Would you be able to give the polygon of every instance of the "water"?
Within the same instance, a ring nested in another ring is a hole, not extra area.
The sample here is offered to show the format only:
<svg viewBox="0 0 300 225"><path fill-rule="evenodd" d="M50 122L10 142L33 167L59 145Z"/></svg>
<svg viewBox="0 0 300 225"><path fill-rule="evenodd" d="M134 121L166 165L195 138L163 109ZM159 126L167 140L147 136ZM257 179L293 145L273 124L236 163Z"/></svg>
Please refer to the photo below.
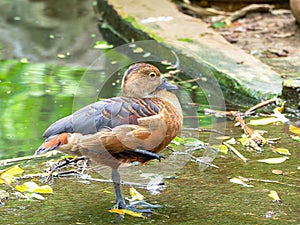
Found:
<svg viewBox="0 0 300 225"><path fill-rule="evenodd" d="M4 1L0 3L1 19L0 29L9 32L17 31L14 39L9 36L1 35L0 42L2 46L0 68L0 159L4 159L31 155L43 141L41 135L51 123L80 107L94 101L99 97L110 97L118 94L122 69L106 81L105 74L105 63L112 65L115 60L127 63L128 59L122 55L101 64L91 64L103 52L92 48L94 42L102 39L95 25L97 20L92 10L92 1L49 1L29 2L21 1ZM232 154L220 154L213 162L219 169L211 168L201 171L198 164L190 160L186 161L172 176L164 179L166 190L157 195L151 195L147 190L139 189L149 203L162 205L150 219L143 219L126 216L123 224L300 224L299 182L286 175L272 175L272 169L280 169L299 179L299 143L292 141L287 131L289 126L278 123L257 128L268 131L266 137L282 137L278 147L288 148L291 153L290 159L281 164L268 165L256 162L255 160L280 156L272 152L273 146L268 144L262 153L250 152L240 145L234 145L246 158L250 159L248 163L244 163ZM0 189L5 190L11 194L4 206L0 206L0 224L113 224L116 216L107 211L115 204L112 184L93 182L84 182L78 178L71 179L56 179L52 186L54 193L46 196L46 200L26 200L17 198L13 195L15 191L1 184ZM203 109L207 103L206 96L191 84L186 84L181 86L197 103L202 102L196 109ZM42 172L47 167L44 159L21 162L20 166L28 173ZM283 184L254 181L250 183L255 187L249 188L229 182L230 178L239 176L261 180L277 180ZM239 127L234 127L232 121L215 120L214 123L225 129L227 135L238 138L242 135ZM152 162L144 167L132 166L136 170L151 171L153 167L166 165L167 159L160 162ZM212 119L199 113L201 127L212 128ZM270 190L278 191L283 203L274 203L268 195ZM78 85L84 83L105 84L101 90L97 90L97 84L90 89L78 89ZM211 138L211 133L193 133L194 137L206 142ZM125 196L129 196L129 186L122 187ZM187 113L190 108L186 101L182 103ZM203 150L194 154L199 157L203 155ZM178 150L188 149L188 146L179 146ZM190 116L187 120L186 125L192 124ZM166 150L161 153L167 156L171 154ZM186 79L190 79L189 75L180 74ZM129 180L131 177L124 175L123 180ZM92 177L99 177L99 174L91 173ZM64 54L66 58L58 57L58 54ZM43 183L38 179L32 179L38 183ZM89 75L97 74L97 79ZM65 33L66 27L71 29ZM85 72L89 66L89 73ZM31 62L27 64L25 59ZM83 74L86 79L82 79Z"/></svg>

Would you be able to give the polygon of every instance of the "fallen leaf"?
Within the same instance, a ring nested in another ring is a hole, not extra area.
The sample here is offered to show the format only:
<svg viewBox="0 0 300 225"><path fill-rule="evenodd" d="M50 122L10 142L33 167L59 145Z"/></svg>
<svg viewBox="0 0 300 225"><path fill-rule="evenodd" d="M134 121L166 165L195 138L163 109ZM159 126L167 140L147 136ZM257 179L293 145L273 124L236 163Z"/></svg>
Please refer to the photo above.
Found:
<svg viewBox="0 0 300 225"><path fill-rule="evenodd" d="M296 141L299 142L300 142L300 136L291 135L291 138Z"/></svg>
<svg viewBox="0 0 300 225"><path fill-rule="evenodd" d="M257 160L257 162L261 162L269 164L278 164L283 162L287 160L288 159L290 158L285 156L283 157L272 158Z"/></svg>
<svg viewBox="0 0 300 225"><path fill-rule="evenodd" d="M283 173L283 171L281 170L272 170L272 173L278 175L282 175Z"/></svg>
<svg viewBox="0 0 300 225"><path fill-rule="evenodd" d="M8 168L7 169L0 172L0 184L1 184L5 183L9 185L13 182L14 182L16 178L15 175L19 175L23 173L25 171L17 165L13 165L15 166L12 166Z"/></svg>
<svg viewBox="0 0 300 225"><path fill-rule="evenodd" d="M117 208L109 210L109 212L114 213L116 213L122 215L127 214L134 217L146 218L142 213L136 212L126 209L115 209Z"/></svg>
<svg viewBox="0 0 300 225"><path fill-rule="evenodd" d="M34 182L26 182L21 185L19 185L15 186L16 189L21 192L26 192L43 193L53 193L53 192L52 188L48 185L39 186L39 185Z"/></svg>
<svg viewBox="0 0 300 225"><path fill-rule="evenodd" d="M265 125L273 123L280 121L277 117L267 117L269 118L265 118L254 120L250 120L248 124L251 125L257 126L260 125Z"/></svg>
<svg viewBox="0 0 300 225"><path fill-rule="evenodd" d="M130 210L126 209L122 209L122 211L126 214L130 215L134 217L137 217L146 218L142 213L134 212Z"/></svg>
<svg viewBox="0 0 300 225"><path fill-rule="evenodd" d="M115 209L107 210L112 213L116 213L122 215L123 215L126 213L122 210L124 209L120 209L114 208Z"/></svg>
<svg viewBox="0 0 300 225"><path fill-rule="evenodd" d="M144 199L144 196L138 192L135 188L131 187L130 188L130 194L132 198L132 200L136 200L140 201Z"/></svg>
<svg viewBox="0 0 300 225"><path fill-rule="evenodd" d="M227 140L231 138L230 136L219 136L215 138L218 140Z"/></svg>
<svg viewBox="0 0 300 225"><path fill-rule="evenodd" d="M267 195L273 199L273 201L277 202L281 202L281 200L278 195L276 191L269 191L271 192Z"/></svg>
<svg viewBox="0 0 300 225"><path fill-rule="evenodd" d="M105 41L97 41L94 46L94 48L99 49L110 49L114 47L114 46L109 44Z"/></svg>
<svg viewBox="0 0 300 225"><path fill-rule="evenodd" d="M273 150L274 152L284 155L291 155L291 154L288 149L284 148L277 148Z"/></svg>
<svg viewBox="0 0 300 225"><path fill-rule="evenodd" d="M212 145L212 148L215 149L219 150L221 153L226 154L228 153L228 147L224 145Z"/></svg>
<svg viewBox="0 0 300 225"><path fill-rule="evenodd" d="M251 185L247 184L245 180L241 178L232 178L231 177L230 182L241 185L245 187L253 187L253 185Z"/></svg>
<svg viewBox="0 0 300 225"><path fill-rule="evenodd" d="M289 127L289 131L297 135L300 135L300 128L296 127L297 126L290 125Z"/></svg>

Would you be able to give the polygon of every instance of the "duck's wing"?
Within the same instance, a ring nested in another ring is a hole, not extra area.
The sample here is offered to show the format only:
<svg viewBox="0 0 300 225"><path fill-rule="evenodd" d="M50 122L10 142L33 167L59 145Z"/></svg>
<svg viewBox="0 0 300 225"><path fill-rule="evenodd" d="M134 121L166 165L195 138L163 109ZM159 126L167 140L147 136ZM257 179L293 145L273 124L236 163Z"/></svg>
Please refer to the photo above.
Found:
<svg viewBox="0 0 300 225"><path fill-rule="evenodd" d="M48 127L42 136L47 138L63 133L80 133L85 135L88 134L93 134L99 131L104 128L113 128L125 124L138 124L138 119L141 118L156 115L159 113L159 105L158 107L154 99L143 99L135 98L118 97L104 100L89 105L79 110L72 114L57 121Z"/></svg>

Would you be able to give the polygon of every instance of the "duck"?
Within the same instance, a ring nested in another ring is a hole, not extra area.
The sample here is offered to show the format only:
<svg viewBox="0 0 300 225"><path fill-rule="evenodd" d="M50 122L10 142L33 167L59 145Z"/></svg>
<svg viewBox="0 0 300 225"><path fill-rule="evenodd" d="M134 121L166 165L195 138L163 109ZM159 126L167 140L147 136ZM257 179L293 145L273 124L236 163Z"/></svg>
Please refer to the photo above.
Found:
<svg viewBox="0 0 300 225"><path fill-rule="evenodd" d="M56 121L45 130L43 137L46 138L45 142L35 151L35 155L43 154L50 151L57 150L67 154L87 157L92 161L98 164L108 166L112 169L111 175L116 197L116 203L115 208L122 209L129 209L136 212L141 211L126 204L125 200L121 192L120 185L121 179L118 170L119 166L123 163L127 163L138 162L142 164L154 159L160 160L164 157L158 153L162 150L175 138L182 128L183 120L182 109L179 100L174 92L179 88L176 85L169 82L164 78L158 68L149 63L137 63L132 65L125 71L121 85L122 92L121 96L106 99L93 103L82 108L70 115Z"/></svg>

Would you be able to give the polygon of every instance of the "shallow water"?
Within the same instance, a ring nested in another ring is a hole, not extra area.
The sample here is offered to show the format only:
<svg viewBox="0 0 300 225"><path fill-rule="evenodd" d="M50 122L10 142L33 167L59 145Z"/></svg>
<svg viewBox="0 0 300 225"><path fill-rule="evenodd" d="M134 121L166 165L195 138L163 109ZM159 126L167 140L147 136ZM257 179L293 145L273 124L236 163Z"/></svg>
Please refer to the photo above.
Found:
<svg viewBox="0 0 300 225"><path fill-rule="evenodd" d="M240 145L234 145L250 162L244 163L232 154L219 154L213 163L220 168L208 168L202 172L197 163L185 158L182 163L180 156L169 163L170 151L164 150L162 154L169 157L161 162L152 162L144 167L131 165L130 168L139 174L148 172L163 173L166 190L154 196L148 190L138 189L149 203L162 205L163 207L155 210L155 214L149 219L135 218L127 215L122 224L300 224L299 182L300 172L297 168L299 164L300 144L290 139L287 126L279 123L256 128L268 131L266 138L282 137L277 146L289 149L291 153L290 159L281 164L267 165L254 160L281 156L272 152L273 146L266 146L263 153L246 151L246 148ZM51 123L84 105L94 101L101 97L109 97L119 93L120 77L122 70L107 80L103 88L97 89L97 83L102 85L106 75L101 65L89 64L100 54L91 47L96 39L89 39L89 44L81 46L75 55L66 59L58 58L57 54L66 52L73 48L72 37L91 37L95 32L95 27L86 26L86 30L70 32L67 41L71 45L63 44L60 49L55 43L47 52L51 56L24 47L22 51L9 51L9 46L1 39L3 59L0 63L0 159L5 159L32 154L43 141L41 137L43 132ZM0 188L11 193L4 206L0 206L0 224L110 224L115 222L115 215L108 212L114 204L113 188L111 184L71 178L72 179L56 179L52 186L54 194L45 195L46 200L26 200L14 197L14 191L2 184ZM31 10L36 10L44 6L46 12L57 13L63 25L62 29L57 22L55 37L66 35L63 30L77 15L85 15L85 24L93 24L89 22L95 17L85 8L93 3L87 0L77 11L70 14L70 19L66 19L45 1L38 4L30 1ZM225 121L211 118L199 113L200 127L211 128L213 123L226 130L226 134L236 138L240 137L242 132L239 127L234 127L232 121ZM207 103L204 94L191 85L185 85L182 92L189 95L197 103L202 102L196 109L202 109ZM46 167L44 159L21 162L20 166L28 173L42 172ZM275 180L281 183L268 183L260 181L251 181L252 187L245 187L229 182L230 178L239 176L261 180ZM29 10L27 1L6 1L0 4L1 9L16 7L17 3L26 5L23 11ZM211 133L192 133L194 137L206 142L213 142L214 138ZM49 42L49 34L53 34L53 29L36 29L41 37L45 37L44 43ZM268 195L271 190L276 190L283 203L274 203ZM13 20L13 26L6 17L6 23L2 23L2 28L6 26L12 29L20 20ZM28 32L28 24L32 25L32 21L26 21L18 32ZM289 175L276 175L271 173L275 168L292 174ZM125 172L130 169L124 169L123 180L128 181L136 181ZM24 45L33 39L27 37L22 40L11 42ZM78 83L92 84L89 89L78 89ZM125 196L129 196L129 186L125 184L122 188ZM191 107L187 102L182 102L186 113ZM192 148L187 146L179 146L177 151ZM186 125L193 123L192 118L186 118ZM86 43L84 38L74 38L81 43ZM27 59L32 63L19 62L23 58ZM200 151L194 154L200 157L205 153ZM97 74L97 80L93 79L89 75ZM43 184L40 179L28 179ZM46 44L40 44L44 50L48 48ZM9 18L16 18L15 14L11 13ZM90 52L79 57L80 52ZM77 5L77 1L70 1L72 5ZM101 175L90 173L94 178ZM101 36L97 34L97 40L101 40ZM89 72L85 71L90 65ZM82 74L86 79L82 81Z"/></svg>

